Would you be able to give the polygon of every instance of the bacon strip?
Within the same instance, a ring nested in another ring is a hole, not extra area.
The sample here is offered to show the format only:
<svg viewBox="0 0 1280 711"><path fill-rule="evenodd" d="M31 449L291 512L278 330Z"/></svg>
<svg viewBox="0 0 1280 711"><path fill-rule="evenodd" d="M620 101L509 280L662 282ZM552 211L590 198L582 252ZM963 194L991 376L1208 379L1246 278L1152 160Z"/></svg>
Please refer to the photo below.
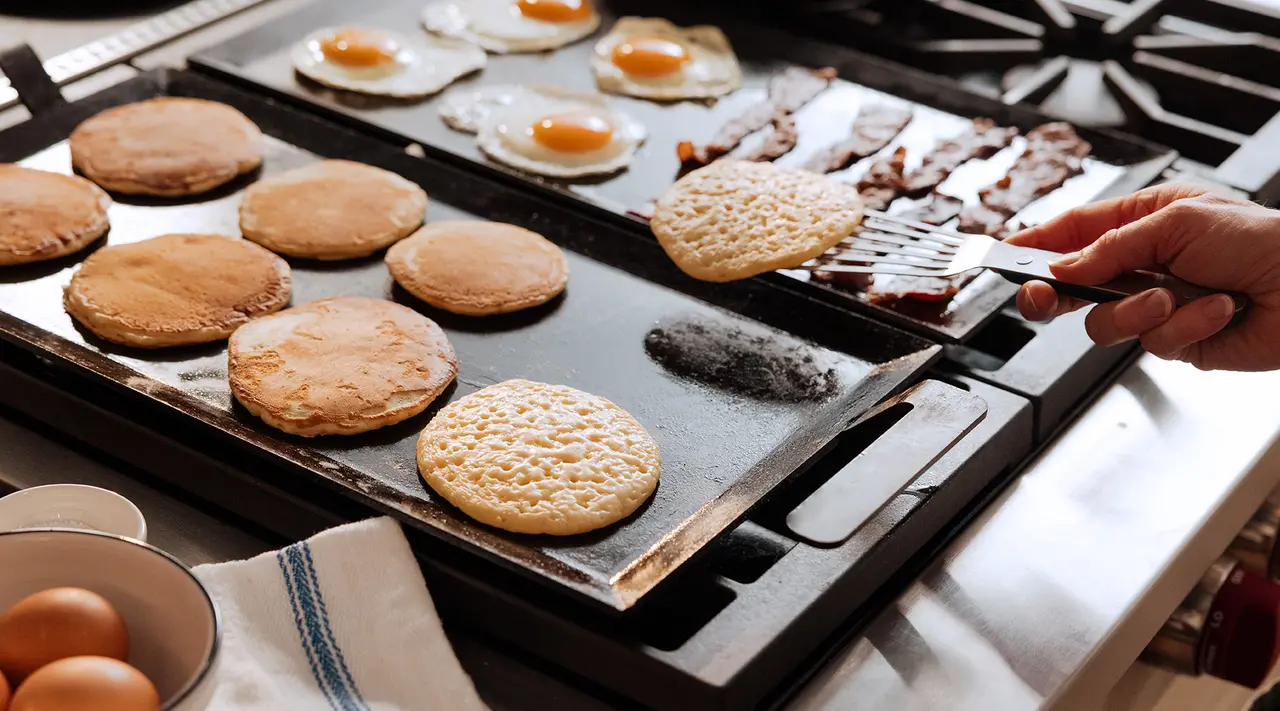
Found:
<svg viewBox="0 0 1280 711"><path fill-rule="evenodd" d="M899 215L902 219L933 225L942 225L957 217L962 211L964 204L961 199L935 192L930 195L929 201L904 212Z"/></svg>
<svg viewBox="0 0 1280 711"><path fill-rule="evenodd" d="M989 158L1010 144L1019 131L1014 127L1000 127L990 118L976 118L968 131L952 138L941 141L922 160L921 166L906 175L905 193L913 197L922 196L946 180L955 169L969 160Z"/></svg>
<svg viewBox="0 0 1280 711"><path fill-rule="evenodd" d="M677 147L677 154L682 163L682 173L700 167L728 154L747 136L766 127L777 118L789 116L826 89L836 76L836 70L830 67L814 70L798 67L790 67L770 78L767 98L749 107L738 116L722 126L709 143L703 146L696 146L691 142L680 142Z"/></svg>
<svg viewBox="0 0 1280 711"><path fill-rule="evenodd" d="M964 233L983 234L994 236L1000 232L1011 215L1000 211L994 210L984 205L977 205L964 208L959 215L959 224L957 230Z"/></svg>
<svg viewBox="0 0 1280 711"><path fill-rule="evenodd" d="M911 108L877 104L861 108L854 120L849 137L820 151L810 159L805 168L813 172L826 173L844 169L856 161L874 154L889 144L907 125L913 117Z"/></svg>
<svg viewBox="0 0 1280 711"><path fill-rule="evenodd" d="M881 158L873 163L856 185L865 207L875 210L886 210L903 188L903 173L905 165L906 147L900 146L891 154Z"/></svg>
<svg viewBox="0 0 1280 711"><path fill-rule="evenodd" d="M1072 125L1062 122L1055 122L1038 127L1027 134L1027 147L1011 168L1006 176L995 184L979 191L980 205L964 208L960 213L958 231L981 234L1003 239L1019 230L1005 225L1012 216L1039 198L1057 189L1069 178L1081 172L1083 159L1092 151L1090 144L1077 136ZM909 282L898 276L890 280L877 277L868 293L868 298L874 302L894 298L937 299L949 298L977 274L965 273L947 278L912 278Z"/></svg>
<svg viewBox="0 0 1280 711"><path fill-rule="evenodd" d="M792 150L797 143L798 135L794 116L790 114L774 116L771 121L772 129L760 146L742 156L743 160L758 162L766 162L775 160Z"/></svg>
<svg viewBox="0 0 1280 711"><path fill-rule="evenodd" d="M997 236L1001 233L1007 220L1039 198L1061 187L1069 178L1083 171L1083 159L1091 152L1091 145L1079 137L1071 125L1064 122L1053 122L1038 127L1027 134L1027 146L1006 175L994 184L978 191L982 206L968 207L962 212L960 230Z"/></svg>

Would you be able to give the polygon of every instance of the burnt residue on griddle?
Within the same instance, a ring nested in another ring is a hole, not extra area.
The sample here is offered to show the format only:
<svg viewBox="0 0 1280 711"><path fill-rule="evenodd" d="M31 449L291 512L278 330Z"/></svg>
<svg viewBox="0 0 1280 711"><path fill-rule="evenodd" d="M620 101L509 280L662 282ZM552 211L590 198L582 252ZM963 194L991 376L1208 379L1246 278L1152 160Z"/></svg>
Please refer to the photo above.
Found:
<svg viewBox="0 0 1280 711"><path fill-rule="evenodd" d="M799 342L745 332L740 329L691 320L684 320L658 326L647 333L645 339L646 354L670 373L714 388L758 399L782 402L822 401L837 389L838 375L835 369L821 363L814 350Z"/></svg>

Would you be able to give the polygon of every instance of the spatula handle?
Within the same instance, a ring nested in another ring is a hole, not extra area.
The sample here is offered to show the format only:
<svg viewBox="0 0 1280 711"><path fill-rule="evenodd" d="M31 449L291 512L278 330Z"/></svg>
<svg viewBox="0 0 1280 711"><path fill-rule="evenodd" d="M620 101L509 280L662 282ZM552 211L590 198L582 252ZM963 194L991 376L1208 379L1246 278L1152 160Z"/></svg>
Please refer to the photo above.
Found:
<svg viewBox="0 0 1280 711"><path fill-rule="evenodd" d="M1165 288L1173 294L1176 306L1180 307L1207 296L1224 293L1231 297L1235 305L1235 314L1229 325L1235 325L1244 318L1251 300L1243 294L1213 290L1195 285L1172 275L1146 271L1133 271L1101 285L1087 286L1062 282L1054 276L1048 265L1061 255L1049 251L1001 244L1000 264L988 266L1008 280L1019 284L1034 280L1044 281L1052 285L1058 293L1094 303L1109 303L1155 288Z"/></svg>

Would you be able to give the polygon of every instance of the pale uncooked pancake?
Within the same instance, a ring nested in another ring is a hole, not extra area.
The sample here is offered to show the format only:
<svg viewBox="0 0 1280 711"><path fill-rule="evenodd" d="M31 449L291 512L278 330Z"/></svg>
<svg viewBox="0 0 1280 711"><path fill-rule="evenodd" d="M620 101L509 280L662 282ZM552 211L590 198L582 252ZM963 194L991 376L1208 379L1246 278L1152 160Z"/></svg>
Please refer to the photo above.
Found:
<svg viewBox="0 0 1280 711"><path fill-rule="evenodd" d="M864 207L855 187L828 176L756 162L722 159L682 177L660 197L649 225L671 259L688 275L706 281L723 282L796 266L819 255L850 235L861 222Z"/></svg>
<svg viewBox="0 0 1280 711"><path fill-rule="evenodd" d="M0 163L0 266L49 260L79 251L102 236L109 227L107 211L111 203L109 196L94 184L81 178Z"/></svg>
<svg viewBox="0 0 1280 711"><path fill-rule="evenodd" d="M422 412L454 380L458 364L451 343L437 324L409 308L388 301L359 297L341 297L314 301L256 321L234 333L229 344L229 379L232 393L247 410L279 430L298 435L355 434L396 423Z"/></svg>
<svg viewBox="0 0 1280 711"><path fill-rule="evenodd" d="M420 436L417 449L419 471L429 486L461 511L483 523L517 533L571 535L606 527L631 515L654 491L660 478L661 460L658 445L634 417L604 398L561 385L550 385L524 380L509 380L483 389L446 406L435 415Z"/></svg>
<svg viewBox="0 0 1280 711"><path fill-rule="evenodd" d="M240 226L245 237L279 253L297 257L330 260L352 258L369 255L407 236L422 224L427 204L427 195L419 186L393 173L371 166L343 160L325 160L259 181L246 190L240 208Z"/></svg>
<svg viewBox="0 0 1280 711"><path fill-rule="evenodd" d="M568 280L568 268L562 250L537 233L510 224L478 221L444 221L427 225L389 250L385 259L389 270L398 283L409 292L431 305L455 313L478 316L511 312L543 304L562 292Z"/></svg>
<svg viewBox="0 0 1280 711"><path fill-rule="evenodd" d="M256 125L236 109L216 102L186 98L157 98L106 110L80 124L69 137L73 166L85 176L105 189L121 193L177 197L207 192L257 168L262 163L262 134Z"/></svg>
<svg viewBox="0 0 1280 711"><path fill-rule="evenodd" d="M281 258L245 240L220 235L170 234L139 242L105 247L91 255L73 276L64 293L64 304L69 314L95 334L108 341L146 348L194 344L224 339L253 318L279 310L288 303L291 291L291 270Z"/></svg>

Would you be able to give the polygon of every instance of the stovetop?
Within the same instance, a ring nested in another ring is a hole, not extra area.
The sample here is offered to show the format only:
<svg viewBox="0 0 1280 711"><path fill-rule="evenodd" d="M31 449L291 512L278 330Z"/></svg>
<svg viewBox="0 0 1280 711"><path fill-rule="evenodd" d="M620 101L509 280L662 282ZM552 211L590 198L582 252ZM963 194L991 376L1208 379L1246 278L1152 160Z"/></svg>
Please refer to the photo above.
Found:
<svg viewBox="0 0 1280 711"><path fill-rule="evenodd" d="M869 3L810 2L801 28L794 16L789 21L799 34L839 35L832 38L871 53L951 76L975 91L1010 103L1034 105L1083 125L1103 126L1167 143L1187 157L1179 167L1200 176L1265 196L1277 190L1280 90L1255 76L1251 85L1205 73L1234 73L1242 81L1276 65L1279 33L1241 35L1164 16L1166 7L1225 6L1224 2L1038 3L889 0ZM647 626L638 640L610 629L588 630L584 621L550 620L552 607L509 608L512 627L545 629L549 646L576 638L579 657L597 657L606 667L619 660L649 670L660 664L680 669L689 680L652 693L676 705L696 698L746 706L748 697L787 695L793 680L773 689L771 650L757 648L772 627L783 629L792 621L787 616L800 609L807 613L823 592L844 592L850 578L887 579L891 570L865 570L849 576L873 546L860 537L832 549L811 549L778 536L765 517L748 522L726 540L722 553L690 573L676 607L680 614L655 603L668 624ZM945 508L946 498L975 499L994 471L1003 481L1026 450L1011 448L1011 432L1020 442L1047 437L1067 415L1050 413L1047 403L1057 399L1004 376L1018 361L1031 361L1038 373L1046 361L1033 355L1036 346L1058 344L1046 334L1005 348L1004 339L994 334L975 347L1005 353L999 365L947 379L989 399L1009 402L988 423L999 435L969 444L984 452L958 449L951 458L956 466L939 464L926 486L900 498L874 527L876 536L899 548L921 546L927 528L919 524L928 505ZM477 587L447 565L432 569L433 590L444 607L473 612L465 620L494 616L475 594ZM1135 17L1110 45L1099 40L1112 17ZM847 604L840 614L805 614L827 625L853 605L847 595L825 595ZM1065 390L1091 390L1099 383L1091 376L1082 388L1072 378L1057 378ZM1264 22L1218 20L1218 26L1263 28ZM1038 330L1010 317L990 327ZM809 668L834 645L826 641L801 667ZM1216 105L1233 107L1229 116L1209 114ZM914 28L910 33L883 32L885 26ZM863 624L841 625L839 634L851 634ZM809 586L783 584L785 580L808 579ZM539 650L533 655L550 661L556 656Z"/></svg>
<svg viewBox="0 0 1280 711"><path fill-rule="evenodd" d="M956 78L964 87L1011 104L1034 104L1044 113L1084 126L1112 128L1167 145L1183 155L1176 171L1252 194L1263 202L1280 198L1280 50L1280 2L1267 0L1038 0L1029 3L1004 0L812 0L796 4L759 0L754 9L769 19L796 32L838 42L932 72Z"/></svg>

